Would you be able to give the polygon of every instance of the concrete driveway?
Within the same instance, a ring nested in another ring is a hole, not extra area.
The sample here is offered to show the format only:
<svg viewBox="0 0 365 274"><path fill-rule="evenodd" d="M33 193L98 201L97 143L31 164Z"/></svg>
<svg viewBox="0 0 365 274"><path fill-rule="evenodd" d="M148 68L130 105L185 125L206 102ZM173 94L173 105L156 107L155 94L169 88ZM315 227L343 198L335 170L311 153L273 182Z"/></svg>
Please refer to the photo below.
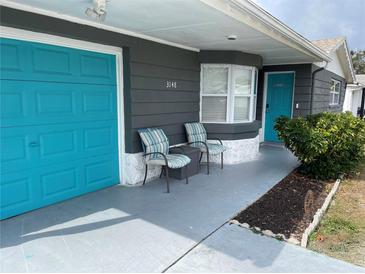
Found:
<svg viewBox="0 0 365 274"><path fill-rule="evenodd" d="M170 194L165 194L165 183L158 180L143 187L130 188L117 186L89 194L51 206L12 218L1 222L1 272L151 272L174 271L273 271L279 269L284 272L293 270L293 264L298 264L297 271L308 271L302 260L308 260L311 265L318 266L318 271L325 272L329 264L340 265L339 271L356 271L355 267L311 252L251 233L238 227L224 225L226 221L241 209L255 201L287 174L297 165L295 158L282 148L263 147L258 160L235 166L226 166L222 172L218 167L213 168L210 176L205 175L204 167L200 174L191 178L189 185L185 185L183 181L172 181ZM212 257L216 261L213 265L209 262Z"/></svg>

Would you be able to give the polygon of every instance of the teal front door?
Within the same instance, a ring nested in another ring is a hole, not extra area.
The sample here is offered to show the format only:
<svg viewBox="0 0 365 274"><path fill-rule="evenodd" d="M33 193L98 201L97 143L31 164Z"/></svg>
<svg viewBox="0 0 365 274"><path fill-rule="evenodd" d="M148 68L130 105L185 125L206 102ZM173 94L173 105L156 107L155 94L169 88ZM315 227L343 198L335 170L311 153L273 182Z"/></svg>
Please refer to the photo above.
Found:
<svg viewBox="0 0 365 274"><path fill-rule="evenodd" d="M266 106L265 125L265 132L264 137L265 141L272 142L279 142L277 134L274 128L276 118L283 115L286 116L291 117L292 111L293 90L294 78L294 73L269 73L267 76L267 93Z"/></svg>
<svg viewBox="0 0 365 274"><path fill-rule="evenodd" d="M119 182L116 66L115 56L101 53L51 45L1 38L0 43L1 52L0 99L1 104L0 119L0 151L0 195L0 219L6 218L86 193L110 186Z"/></svg>

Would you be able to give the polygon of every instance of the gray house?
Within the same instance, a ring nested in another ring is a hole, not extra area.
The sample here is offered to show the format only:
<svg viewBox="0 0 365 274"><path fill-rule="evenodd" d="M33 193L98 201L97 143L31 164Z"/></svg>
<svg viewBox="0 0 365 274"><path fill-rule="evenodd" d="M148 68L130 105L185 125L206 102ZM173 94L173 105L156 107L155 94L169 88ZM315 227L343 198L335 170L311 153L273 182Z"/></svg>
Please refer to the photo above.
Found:
<svg viewBox="0 0 365 274"><path fill-rule="evenodd" d="M173 146L187 142L183 124L187 122L202 121L210 137L220 137L228 149L224 156L227 164L241 163L258 157L260 142L278 142L273 126L275 118L280 115L296 116L323 111L341 111L346 84L353 81L353 70L344 39L334 45L334 53L322 46L322 42L312 43L250 1L236 0L156 0L146 1L132 0L107 2L103 1L89 1L4 0L1 9L1 167L2 219L11 216L118 183L130 185L139 184L143 178L142 150L137 130L146 127L159 127L165 131ZM151 179L159 174L158 168L151 170L147 177Z"/></svg>

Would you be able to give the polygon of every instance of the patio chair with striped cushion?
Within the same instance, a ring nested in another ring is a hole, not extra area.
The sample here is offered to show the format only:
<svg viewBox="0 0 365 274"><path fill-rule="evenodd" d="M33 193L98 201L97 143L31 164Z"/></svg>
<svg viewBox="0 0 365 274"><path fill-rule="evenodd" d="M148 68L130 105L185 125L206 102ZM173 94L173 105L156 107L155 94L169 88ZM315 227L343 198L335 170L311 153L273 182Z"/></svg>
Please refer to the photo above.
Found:
<svg viewBox="0 0 365 274"><path fill-rule="evenodd" d="M221 154L221 169L223 169L223 154L226 149L223 144L221 140L217 138L211 138L211 140L215 140L219 143L209 143L208 140L206 131L202 123L185 123L185 127L189 144L190 145L201 149L201 154L200 161L201 161L203 153L207 153L207 174L209 174L209 167L210 155L216 155Z"/></svg>
<svg viewBox="0 0 365 274"><path fill-rule="evenodd" d="M157 165L162 167L161 176L163 170L165 171L167 186L167 191L169 194L169 181L168 168L175 169L180 168L184 168L184 172L186 177L186 184L188 184L187 167L191 160L190 158L185 155L179 154L169 154L169 142L167 137L162 129L152 128L139 129L138 132L142 141L142 145L144 153L145 165L146 165L145 174L143 182L143 186L145 184L147 177L148 165Z"/></svg>

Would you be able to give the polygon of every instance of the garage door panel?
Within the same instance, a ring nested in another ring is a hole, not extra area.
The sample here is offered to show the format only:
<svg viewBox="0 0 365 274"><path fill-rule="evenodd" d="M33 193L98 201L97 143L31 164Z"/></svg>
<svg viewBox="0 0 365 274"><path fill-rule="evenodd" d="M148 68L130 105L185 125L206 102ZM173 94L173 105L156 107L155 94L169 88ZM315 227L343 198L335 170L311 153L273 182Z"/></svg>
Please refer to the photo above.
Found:
<svg viewBox="0 0 365 274"><path fill-rule="evenodd" d="M5 91L1 93L1 99L0 97L1 103L1 116L5 119L21 119L25 117L29 112L25 103L27 101L26 94L19 90L9 91L5 92L6 88L7 87L1 86L1 90Z"/></svg>
<svg viewBox="0 0 365 274"><path fill-rule="evenodd" d="M28 152L26 146L28 137L23 135L18 136L14 135L16 136L11 136L2 138L1 143L1 159L3 162L16 161L22 161L27 160L28 157L29 159Z"/></svg>
<svg viewBox="0 0 365 274"><path fill-rule="evenodd" d="M65 156L65 154L76 153L78 152L77 147L78 147L77 143L77 130L65 130L63 131L51 131L48 133L43 133L39 134L39 138L40 156L42 158L58 156Z"/></svg>
<svg viewBox="0 0 365 274"><path fill-rule="evenodd" d="M0 61L1 78L4 79L11 75L23 75L30 68L27 68L28 61L30 57L28 53L28 46L18 40L10 39L6 39L0 38L1 47L0 51L1 63Z"/></svg>
<svg viewBox="0 0 365 274"><path fill-rule="evenodd" d="M54 82L100 84L110 84L115 85L116 73L116 66L115 57L112 55L64 47L55 46L47 44L31 42L24 43L24 41L14 39L0 38L1 48L1 56L3 59L0 64L1 74L1 79L17 79Z"/></svg>
<svg viewBox="0 0 365 274"><path fill-rule="evenodd" d="M85 54L80 54L80 75L83 77L96 77L102 79L108 79L111 77L115 77L112 72L111 69L111 64L110 59L105 58L105 54L98 54L94 53L91 55L92 54L83 53Z"/></svg>
<svg viewBox="0 0 365 274"><path fill-rule="evenodd" d="M65 75L72 75L72 71L71 68L75 66L71 66L72 52L58 47L52 47L41 45L37 46L32 46L32 70L34 73L41 74L49 75L51 77L55 77L56 74L61 76ZM53 62L49 62L50 59Z"/></svg>
<svg viewBox="0 0 365 274"><path fill-rule="evenodd" d="M1 150L5 152L1 154L2 172L16 172L19 168L26 169L30 169L56 163L61 163L76 159L82 160L89 157L93 157L110 153L114 153L118 151L118 129L116 121L111 121L89 122L66 124L57 124L41 126L12 127L2 129L0 133L1 139Z"/></svg>
<svg viewBox="0 0 365 274"><path fill-rule="evenodd" d="M39 91L39 85L37 82L37 87L35 87L36 107L36 113L38 117L46 115L54 115L58 116L60 114L66 114L75 116L76 106L75 108L76 103L75 96L75 91L71 91L72 87L57 90L56 85L52 85L52 89L45 88L45 91Z"/></svg>
<svg viewBox="0 0 365 274"><path fill-rule="evenodd" d="M116 153L111 157L105 156L104 158L96 159L90 159L85 163L84 167L85 183L85 187L88 191L92 191L100 189L104 186L110 186L114 184L113 182L118 181L116 174L118 174L118 154Z"/></svg>
<svg viewBox="0 0 365 274"><path fill-rule="evenodd" d="M22 167L31 167L31 162L36 156L36 151L32 150L29 144L35 139L35 135L25 128L19 127L21 128L5 128L0 130L0 149L1 173L7 172L12 166L13 170L18 170Z"/></svg>
<svg viewBox="0 0 365 274"><path fill-rule="evenodd" d="M26 203L30 203L30 182L29 178L25 177L21 178L20 178L12 180L5 180L3 184L1 186L1 207L4 208L11 208L11 207L24 205Z"/></svg>
<svg viewBox="0 0 365 274"><path fill-rule="evenodd" d="M94 91L90 91L84 92L82 93L83 99L83 110L81 110L85 113L96 113L104 112L109 113L113 112L112 101L112 94L109 92L104 92L100 90L96 90Z"/></svg>
<svg viewBox="0 0 365 274"><path fill-rule="evenodd" d="M0 174L0 196L1 194L0 204L1 208L0 213L0 219L6 218L15 215L27 210L27 209L32 207L36 202L36 196L34 190L37 188L33 186L36 181L35 177L32 173L26 172L16 172L18 173L6 174Z"/></svg>
<svg viewBox="0 0 365 274"><path fill-rule="evenodd" d="M116 129L109 126L105 126L105 124L100 124L100 126L96 127L95 125L91 128L84 129L84 147L86 151L88 151L98 149L102 149L104 150L115 146L114 141L115 143L115 134L116 134L115 130Z"/></svg>
<svg viewBox="0 0 365 274"><path fill-rule="evenodd" d="M55 167L51 167L47 169L47 172L43 172L39 175L40 177L41 191L41 197L42 201L47 203L47 201L52 200L64 199L76 195L80 192L82 188L81 183L80 172L80 168L73 165L71 166L67 164L64 168L63 165Z"/></svg>
<svg viewBox="0 0 365 274"><path fill-rule="evenodd" d="M26 81L2 80L0 97L1 105L1 115L2 119L1 124L4 127L50 124L57 123L72 123L103 120L116 120L117 105L116 90L116 86L75 84L53 83Z"/></svg>

